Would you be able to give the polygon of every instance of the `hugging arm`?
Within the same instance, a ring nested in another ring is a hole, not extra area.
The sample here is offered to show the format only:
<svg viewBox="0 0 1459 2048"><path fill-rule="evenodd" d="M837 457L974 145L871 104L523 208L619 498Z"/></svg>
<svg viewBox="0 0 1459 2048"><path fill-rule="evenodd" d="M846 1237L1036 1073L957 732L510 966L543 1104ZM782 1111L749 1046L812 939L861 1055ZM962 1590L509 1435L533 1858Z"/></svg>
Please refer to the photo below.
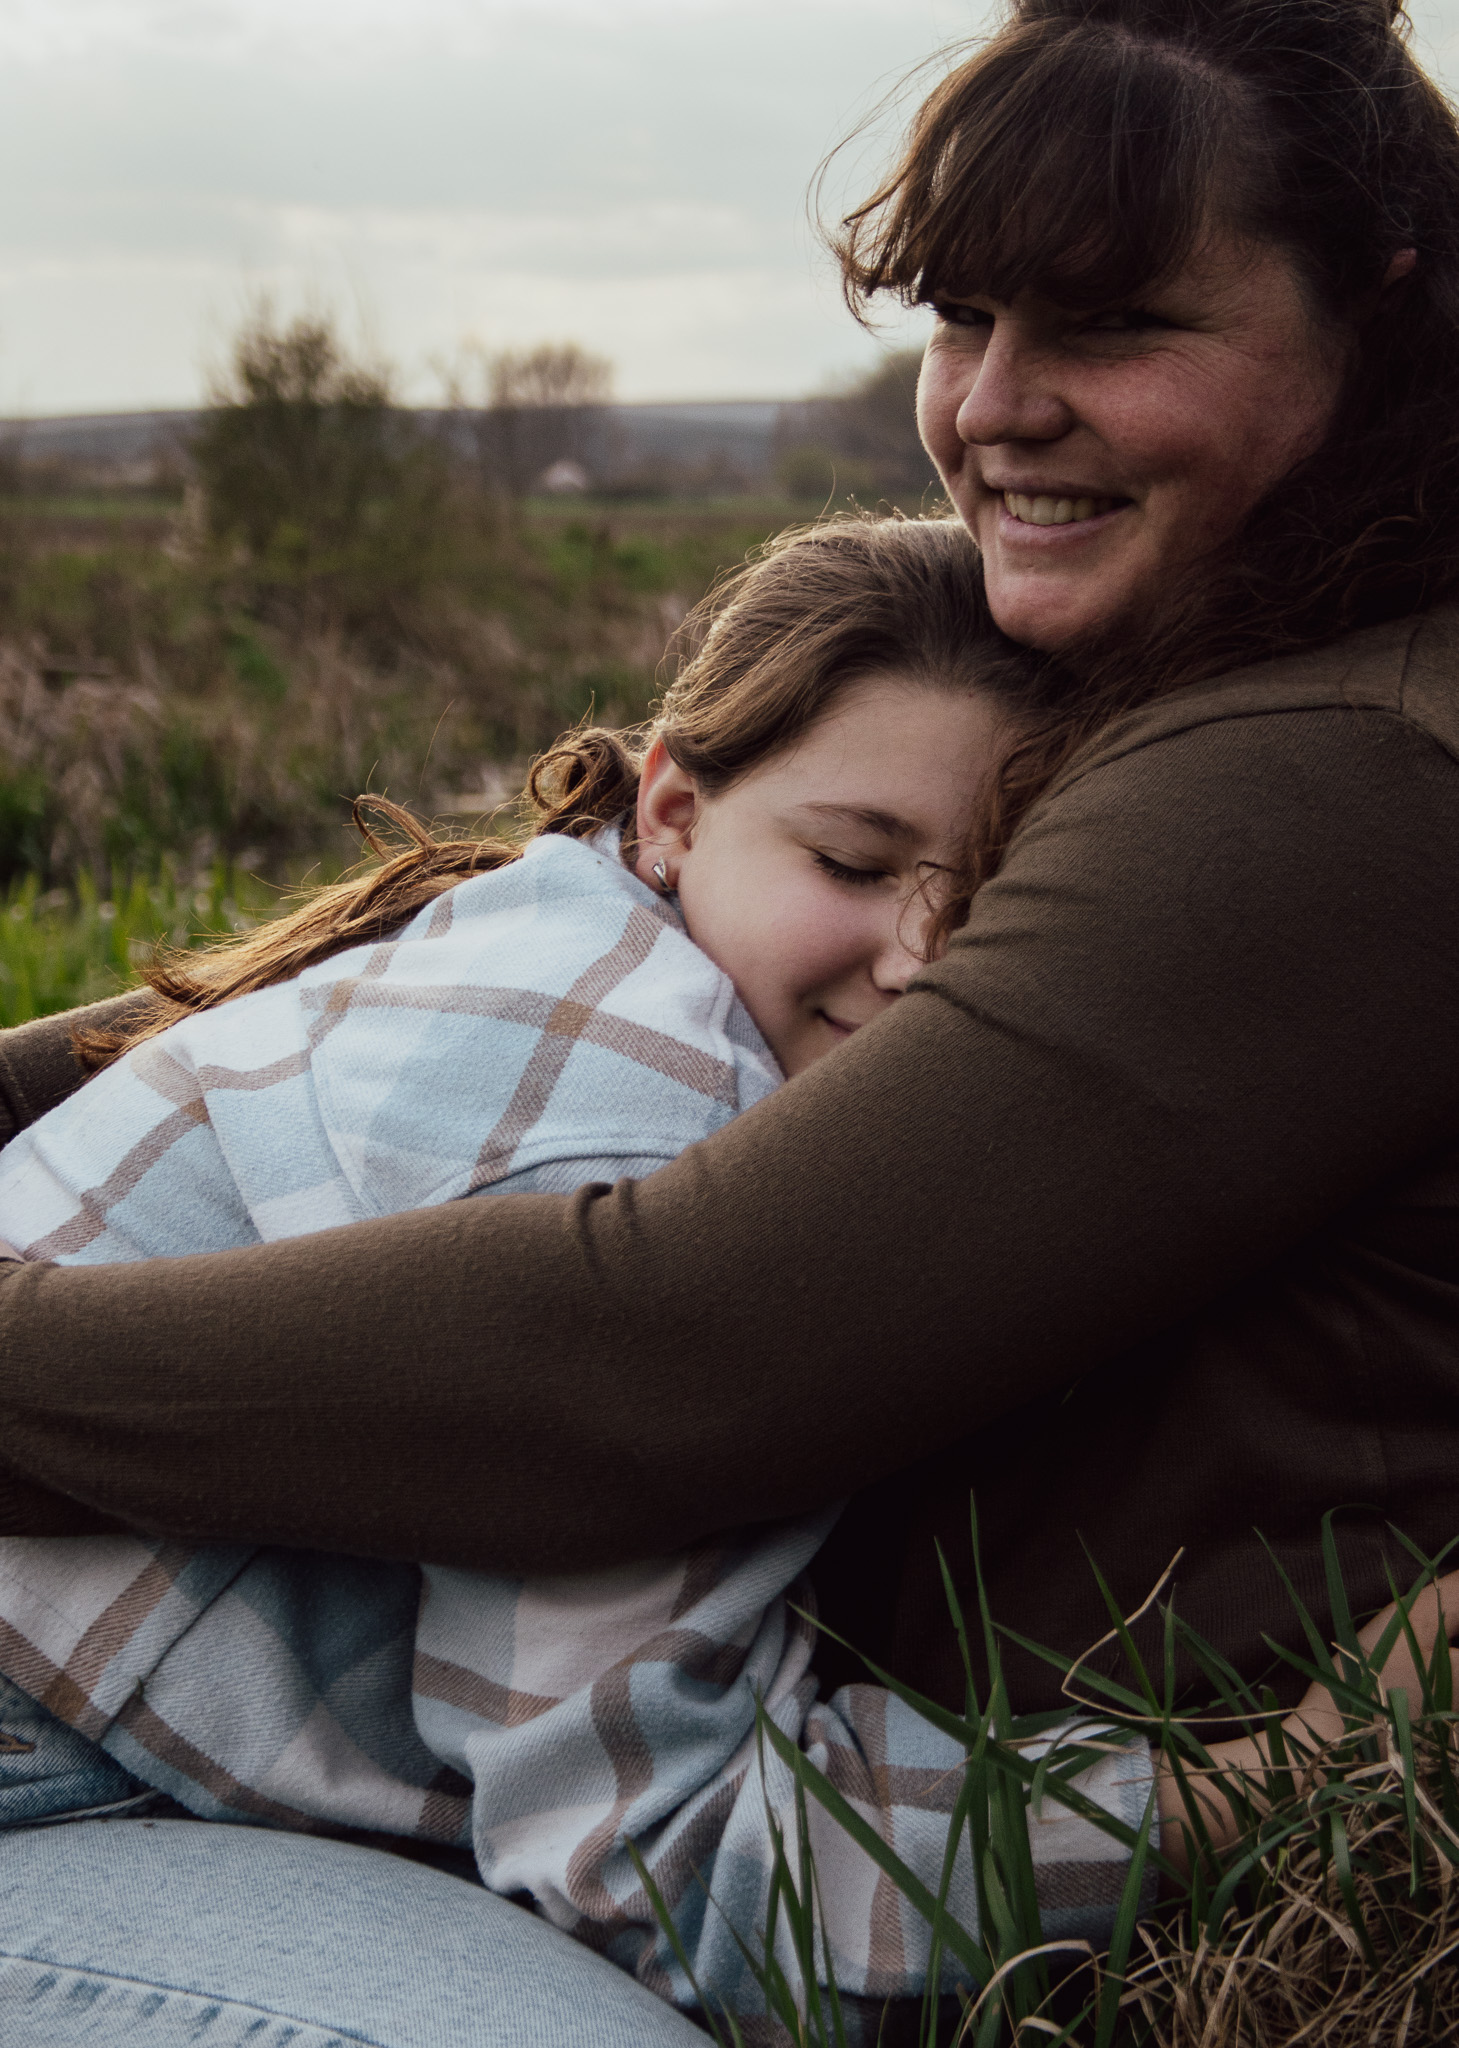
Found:
<svg viewBox="0 0 1459 2048"><path fill-rule="evenodd" d="M245 1537L510 1570L574 1569L677 1548L719 1527L800 1512L900 1469L1201 1311L1352 1201L1459 1131L1458 766L1424 731L1391 713L1327 705L1178 720L1094 750L1079 774L1044 799L950 952L890 1014L773 1097L645 1182L500 1203L469 1201L261 1248L130 1267L8 1269L0 1287L0 1448L17 1478L99 1511L179 1534Z"/></svg>

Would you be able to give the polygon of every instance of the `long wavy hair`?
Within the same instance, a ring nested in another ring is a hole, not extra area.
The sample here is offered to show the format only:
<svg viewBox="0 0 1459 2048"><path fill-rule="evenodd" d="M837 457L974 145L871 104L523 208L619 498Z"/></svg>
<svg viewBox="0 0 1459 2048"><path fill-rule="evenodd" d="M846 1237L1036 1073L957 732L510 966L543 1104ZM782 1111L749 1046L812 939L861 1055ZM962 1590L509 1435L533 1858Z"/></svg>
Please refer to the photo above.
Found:
<svg viewBox="0 0 1459 2048"><path fill-rule="evenodd" d="M916 114L902 157L882 185L831 233L850 304L862 316L879 293L926 304L941 290L1010 299L1030 287L1074 308L1126 303L1180 266L1214 223L1289 253L1317 320L1355 329L1350 369L1325 443L1270 490L1228 545L1191 572L1147 631L1064 651L1060 685L1047 670L1048 709L1010 756L969 860L974 882L993 870L1019 819L1067 757L1121 710L1214 674L1316 646L1355 628L1412 613L1459 592L1459 132L1447 101L1410 55L1406 16L1382 0L1014 0L1004 26L938 85ZM1378 297L1394 256L1414 249L1414 272Z"/></svg>
<svg viewBox="0 0 1459 2048"><path fill-rule="evenodd" d="M854 684L891 674L915 686L989 694L1007 709L1011 725L1034 705L1045 663L999 635L988 614L976 546L955 520L844 517L784 533L717 585L688 616L676 637L677 671L649 725L628 731L585 725L572 729L531 764L520 808L525 838L548 832L586 838L610 823L624 827L624 858L631 856L641 760L656 738L710 798L796 742ZM119 1028L77 1032L74 1043L81 1062L93 1071L182 1017L289 978L345 949L386 939L445 889L520 857L522 840L496 837L439 840L406 809L381 797L360 797L353 807L356 823L374 860L364 872L311 892L295 910L206 950L160 953L145 973L153 1002ZM964 880L953 877L949 901L966 904Z"/></svg>

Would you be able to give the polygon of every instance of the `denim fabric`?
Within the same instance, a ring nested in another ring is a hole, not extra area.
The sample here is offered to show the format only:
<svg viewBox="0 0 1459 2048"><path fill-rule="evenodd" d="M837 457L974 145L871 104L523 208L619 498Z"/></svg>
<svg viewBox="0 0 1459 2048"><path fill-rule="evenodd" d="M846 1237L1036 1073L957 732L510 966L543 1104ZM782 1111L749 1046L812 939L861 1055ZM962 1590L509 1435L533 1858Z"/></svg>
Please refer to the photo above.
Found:
<svg viewBox="0 0 1459 2048"><path fill-rule="evenodd" d="M0 1677L0 1829L94 1812L134 1802L154 1802L156 1795L91 1741L65 1725L7 1679Z"/></svg>
<svg viewBox="0 0 1459 2048"><path fill-rule="evenodd" d="M477 1886L377 1849L200 1821L122 1819L16 1831L0 1837L0 2041L10 2048L365 2048L704 2048L705 2036L625 1974L519 1908Z"/></svg>

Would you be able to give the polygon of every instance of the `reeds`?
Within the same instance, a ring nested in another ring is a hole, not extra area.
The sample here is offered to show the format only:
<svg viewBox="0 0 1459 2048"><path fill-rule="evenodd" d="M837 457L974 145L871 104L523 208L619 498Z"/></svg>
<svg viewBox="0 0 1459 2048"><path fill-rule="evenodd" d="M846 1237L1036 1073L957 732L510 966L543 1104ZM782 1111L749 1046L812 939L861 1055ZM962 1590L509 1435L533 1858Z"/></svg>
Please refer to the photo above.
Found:
<svg viewBox="0 0 1459 2048"><path fill-rule="evenodd" d="M182 950L247 927L281 908L278 892L217 862L204 876L184 876L168 865L151 878L116 875L103 887L89 870L77 873L71 887L44 891L33 873L10 883L0 898L0 1028L109 996L132 984L159 943Z"/></svg>
<svg viewBox="0 0 1459 2048"><path fill-rule="evenodd" d="M770 1816L777 1857L767 1925L735 1934L763 2001L763 2014L726 2013L706 1997L706 2023L723 2048L754 2048L770 2039L804 2048L867 2048L875 2041L929 2048L1267 2048L1422 2048L1459 2039L1459 1749L1450 1648L1441 1629L1431 1644L1420 1640L1412 1617L1440 1565L1412 1550L1418 1574L1381 1635L1353 1624L1328 1518L1322 1531L1333 1630L1329 1641L1288 1584L1299 1651L1272 1642L1273 1657L1327 1691L1332 1727L1319 1738L1293 1726L1267 1689L1250 1686L1166 1605L1162 1672L1150 1672L1110 1595L1111 1634L1126 1658L1123 1679L1099 1679L1044 1650L1077 1700L1093 1702L1113 1729L1156 1745L1185 1812L1183 1855L1152 1823L1137 1839L1068 1783L1092 1753L1075 1743L1049 1754L1039 1740L1051 1717L1024 1722L1009 1711L996 1628L977 1589L991 1683L978 1699L957 1592L943 1573L968 1676L964 1712L956 1715L870 1666L872 1676L962 1745L967 1762L949 1827L940 1890L929 1888L762 1714L759 1741L794 1779L790 1821ZM934 1931L928 1992L919 2007L869 2011L833 1983L806 1817L813 1800L850 1833ZM1029 1845L1029 1807L1053 1795L1116 1837L1131 1858L1121 1903L1105 1946L1043 1937ZM964 1842L978 1878L978 1925L956 1925L946 1911L949 1877ZM1202 1670L1211 1695L1199 1714L1171 1696L1180 1649ZM1203 1737L1214 1723L1242 1728L1243 1761ZM1409 1650L1404 1686L1393 1688L1393 1658ZM671 1916L655 1897L660 1924L677 1951ZM1212 1839L1211 1814L1220 1811L1229 1840ZM1161 1897L1150 1905L1151 1873L1159 1872Z"/></svg>

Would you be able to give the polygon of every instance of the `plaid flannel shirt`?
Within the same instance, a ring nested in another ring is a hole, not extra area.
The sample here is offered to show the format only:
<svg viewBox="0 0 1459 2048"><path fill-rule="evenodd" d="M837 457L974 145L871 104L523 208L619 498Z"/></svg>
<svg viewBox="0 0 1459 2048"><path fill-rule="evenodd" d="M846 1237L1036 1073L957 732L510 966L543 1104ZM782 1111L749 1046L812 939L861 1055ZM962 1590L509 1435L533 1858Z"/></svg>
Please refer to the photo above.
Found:
<svg viewBox="0 0 1459 2048"><path fill-rule="evenodd" d="M766 1917L776 1825L794 1835L793 1778L755 1738L756 1702L933 1889L937 1887L961 1752L887 1693L859 1685L817 1702L803 1574L835 1517L833 1511L700 1546L683 1555L572 1578L520 1579L241 1545L193 1545L126 1537L0 1541L0 1671L139 1777L200 1816L309 1830L364 1829L471 1847L488 1886L531 1897L540 1911L685 2005L695 1998L627 1852L631 1841L663 1895L703 1992L748 2013L759 2003L731 1929L753 1942ZM728 980L689 940L674 910L624 869L610 834L594 845L544 836L517 863L457 885L387 942L345 953L287 982L192 1017L129 1053L0 1153L0 1233L31 1257L90 1262L161 1257L285 1236L466 1195L556 1189L649 1172L771 1091L781 1077ZM921 1992L929 1955L927 1928L849 1836L813 1806L810 1821L837 1984L873 1998ZM1109 1837L1050 1801L1030 1823L1046 1934L1099 1937L1110 1926L1129 1860ZM1078 1783L1133 1829L1145 1812L1151 1760L1139 1746L1096 1759ZM950 1910L976 1926L975 1885L964 1853L953 1872Z"/></svg>

